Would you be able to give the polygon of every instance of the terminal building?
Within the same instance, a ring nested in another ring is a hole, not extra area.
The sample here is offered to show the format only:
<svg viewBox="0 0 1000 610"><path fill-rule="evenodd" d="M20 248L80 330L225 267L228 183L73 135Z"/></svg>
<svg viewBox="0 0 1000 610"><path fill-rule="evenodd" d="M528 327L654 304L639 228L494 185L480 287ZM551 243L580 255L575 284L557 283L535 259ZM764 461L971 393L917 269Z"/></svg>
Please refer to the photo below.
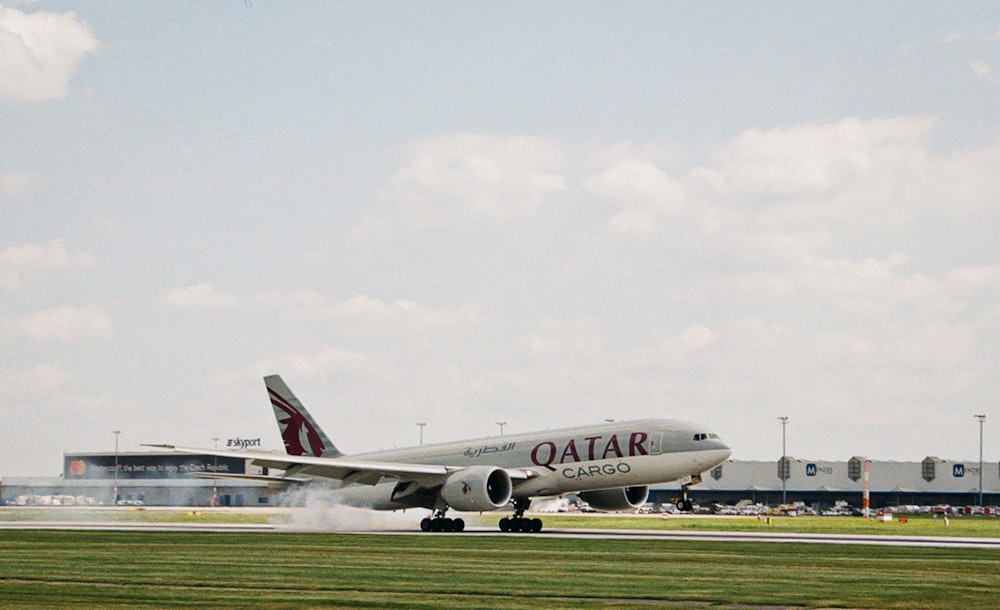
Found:
<svg viewBox="0 0 1000 610"><path fill-rule="evenodd" d="M25 504L52 503L67 504L181 506L236 506L271 505L279 500L280 491L260 482L228 478L222 479L211 478L213 473L228 475L267 475L267 469L254 466L246 459L171 452L107 452L103 453L64 453L62 476L56 477L7 477L0 479L0 502L7 504Z"/></svg>
<svg viewBox="0 0 1000 610"><path fill-rule="evenodd" d="M268 470L253 465L246 459L170 452L65 453L61 477L0 477L0 504L124 504L170 506L278 506L294 503L294 498L266 482L212 477L213 472L222 475L268 475ZM858 456L842 461L812 461L789 457L772 461L730 461L702 475L702 481L689 489L689 498L698 505L735 504L744 500L770 506L799 502L821 511L842 501L859 508L865 486L866 460ZM1000 505L1000 462L984 463L981 474L978 462L964 462L928 457L919 462L868 461L870 506L929 505L971 506L980 505L980 473L982 482L982 506ZM682 490L675 483L652 487L649 500L661 505L679 498Z"/></svg>

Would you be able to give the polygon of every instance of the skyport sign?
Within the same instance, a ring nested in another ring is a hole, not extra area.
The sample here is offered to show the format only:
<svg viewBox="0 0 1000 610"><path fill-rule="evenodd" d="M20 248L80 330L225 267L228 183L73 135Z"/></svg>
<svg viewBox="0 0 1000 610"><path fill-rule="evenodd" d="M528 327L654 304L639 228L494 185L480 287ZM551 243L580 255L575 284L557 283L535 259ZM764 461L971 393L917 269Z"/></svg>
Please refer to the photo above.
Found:
<svg viewBox="0 0 1000 610"><path fill-rule="evenodd" d="M237 449L262 448L262 441L260 437L249 439L251 438L242 438L237 436L237 437L227 439L226 448Z"/></svg>

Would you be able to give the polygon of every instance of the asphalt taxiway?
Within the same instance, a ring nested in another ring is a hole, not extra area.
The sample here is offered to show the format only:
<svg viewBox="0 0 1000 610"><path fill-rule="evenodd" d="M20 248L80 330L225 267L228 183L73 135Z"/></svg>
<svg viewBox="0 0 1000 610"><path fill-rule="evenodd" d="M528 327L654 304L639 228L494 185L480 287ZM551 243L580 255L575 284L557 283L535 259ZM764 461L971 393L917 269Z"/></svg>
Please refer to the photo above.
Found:
<svg viewBox="0 0 1000 610"><path fill-rule="evenodd" d="M504 533L492 528L469 528L463 533L429 533L408 529L339 530L330 528L312 528L281 524L239 524L119 522L99 521L0 521L0 530L23 530L189 532L299 532L364 534L442 536L512 536L552 538L646 540L667 541L685 540L696 541L798 543L854 545L949 548L988 548L1000 551L1000 538L988 538L888 535L862 535L750 532L702 532L589 529L551 529L536 533Z"/></svg>

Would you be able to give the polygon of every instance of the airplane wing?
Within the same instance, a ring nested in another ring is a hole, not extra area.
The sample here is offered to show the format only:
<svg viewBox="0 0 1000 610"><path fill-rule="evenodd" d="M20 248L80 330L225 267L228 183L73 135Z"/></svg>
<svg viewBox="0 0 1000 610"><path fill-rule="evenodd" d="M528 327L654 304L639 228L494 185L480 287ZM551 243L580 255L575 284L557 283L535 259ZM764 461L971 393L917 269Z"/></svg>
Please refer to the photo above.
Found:
<svg viewBox="0 0 1000 610"><path fill-rule="evenodd" d="M146 445L186 453L248 459L256 466L285 470L285 478L320 477L340 480L347 484L352 483L374 485L387 476L402 481L419 481L425 486L439 484L452 473L462 470L462 466L365 461L340 458L289 455L283 453L235 451L179 447L172 445ZM524 480L533 476L532 472L518 469L506 469L513 480Z"/></svg>
<svg viewBox="0 0 1000 610"><path fill-rule="evenodd" d="M188 472L187 476L198 478L218 480L232 480L253 481L266 483L270 486L287 487L293 484L303 484L308 483L312 480L307 477L286 477L270 475L200 472Z"/></svg>

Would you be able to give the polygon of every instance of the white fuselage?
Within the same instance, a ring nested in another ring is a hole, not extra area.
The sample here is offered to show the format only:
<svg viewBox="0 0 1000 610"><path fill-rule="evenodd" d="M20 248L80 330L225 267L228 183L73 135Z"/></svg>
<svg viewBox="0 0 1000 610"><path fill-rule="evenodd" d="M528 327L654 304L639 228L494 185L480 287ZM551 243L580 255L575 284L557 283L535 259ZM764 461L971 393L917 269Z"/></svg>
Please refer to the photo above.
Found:
<svg viewBox="0 0 1000 610"><path fill-rule="evenodd" d="M424 464L429 463L455 467L486 466L504 468L513 475L513 498L552 496L576 492L658 484L695 476L712 469L729 458L731 451L718 437L695 424L664 419L647 419L524 434L495 437L355 455L351 459L363 461ZM376 485L346 485L336 492L342 502L384 510L411 506L393 500L394 480L386 479Z"/></svg>

